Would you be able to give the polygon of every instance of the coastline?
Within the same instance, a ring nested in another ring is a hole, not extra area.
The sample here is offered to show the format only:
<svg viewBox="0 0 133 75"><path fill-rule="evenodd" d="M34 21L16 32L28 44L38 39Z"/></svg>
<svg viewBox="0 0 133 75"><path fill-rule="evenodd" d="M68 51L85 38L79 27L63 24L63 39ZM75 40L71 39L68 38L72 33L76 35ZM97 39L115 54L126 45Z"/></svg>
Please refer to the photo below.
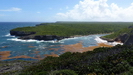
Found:
<svg viewBox="0 0 133 75"><path fill-rule="evenodd" d="M100 38L96 40L95 38L96 42L97 40L97 45L95 46L83 47L83 46L82 42L70 45L62 45L62 47L57 49L58 48L53 48L50 50L54 50L59 51L57 50L62 48L64 51L62 51L62 53L69 52L78 52L82 53L88 51L92 51L96 48L103 47L111 47L116 46L112 44L114 43L104 42L106 40L104 40L99 37L97 38ZM24 55L12 57L10 57L11 54L10 53L12 52L8 51L2 51L4 52L0 52L0 57L1 55L0 60L14 59L21 58L29 58L34 59L41 60L48 56L59 57L59 55L53 53L49 54L44 54L45 57L43 58L40 57L40 55L36 55L35 57L26 56ZM38 51L34 53L38 54L40 52ZM30 46L28 47L32 47L34 46Z"/></svg>
<svg viewBox="0 0 133 75"><path fill-rule="evenodd" d="M104 35L113 34L111 33L98 33L100 34L95 34L83 35L78 35L70 36L70 38L79 37L83 37L93 35L99 35L106 34Z"/></svg>
<svg viewBox="0 0 133 75"><path fill-rule="evenodd" d="M96 48L103 47L112 47L114 46L103 43L98 43L97 46L83 47L82 43L76 43L78 44L68 45L64 45L63 48L64 49L63 53L68 52L78 52L82 53L88 51L92 51ZM4 51L0 52L0 61L5 60L12 59L23 58L27 58L41 60L45 58L41 58L38 54L36 57L32 57L23 55L20 56L10 57L11 53L10 55L10 51ZM44 54L44 56L47 56L45 57L50 56L55 57L59 57L59 55L52 53L50 54Z"/></svg>
<svg viewBox="0 0 133 75"><path fill-rule="evenodd" d="M69 45L65 45L63 48L65 49L64 52L77 52L84 53L82 52L92 51L96 48L103 47L112 47L114 46L103 43L97 43L97 46L83 47L82 43L76 43L78 44Z"/></svg>
<svg viewBox="0 0 133 75"><path fill-rule="evenodd" d="M9 71L20 70L25 69L25 66L35 65L39 60L45 59L46 58L41 58L40 55L35 56L37 57L33 57L22 55L20 56L10 57L11 53L10 55L11 51L3 51L1 52L0 53L0 61L3 62L1 67L0 71L3 71L0 73L8 72ZM81 41L80 43L78 43L70 45L62 45L62 48L65 50L61 53L70 52L74 52L72 53L77 52L84 53L82 52L92 51L97 48L102 47L113 47L113 45L110 45L107 41L107 43L102 42L104 43L100 42L102 43L98 43L98 41L96 46L84 47L83 46ZM25 58L29 59L27 58L33 59L37 59L38 61L33 60L31 61L25 62L27 61L22 61L18 60L17 62L17 60L9 61L1 61L4 60L13 59L17 59L18 58ZM54 53L54 52L50 54L44 54L45 57L50 56L55 57L59 57L59 55L55 54ZM40 52L38 51L34 52L37 54ZM27 47L33 48L33 46L29 46ZM5 67L4 65L9 65ZM55 50L57 50L56 47ZM13 65L14 66L11 65L12 63ZM17 68L18 66L19 68L20 69ZM4 69L7 68L9 69ZM14 68L16 69L13 69Z"/></svg>

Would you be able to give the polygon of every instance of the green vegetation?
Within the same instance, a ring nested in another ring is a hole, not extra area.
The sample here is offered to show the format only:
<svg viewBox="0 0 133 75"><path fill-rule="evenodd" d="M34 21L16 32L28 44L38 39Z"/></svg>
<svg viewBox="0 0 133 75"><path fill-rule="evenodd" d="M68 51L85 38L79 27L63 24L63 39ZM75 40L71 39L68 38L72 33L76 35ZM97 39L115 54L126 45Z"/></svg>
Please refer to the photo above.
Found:
<svg viewBox="0 0 133 75"><path fill-rule="evenodd" d="M18 74L16 71L16 74L23 75L129 75L133 73L133 44L132 46L122 45L124 46L118 45L117 46L110 48L103 48L105 47L95 49L94 51L90 51L82 53L75 53L67 52L61 55L59 56L61 57L48 57L38 62L38 64L28 67L23 70L18 72Z"/></svg>
<svg viewBox="0 0 133 75"><path fill-rule="evenodd" d="M131 22L58 22L54 23L43 23L37 26L31 27L25 27L13 29L12 31L17 31L32 32L36 32L35 36L36 35L53 35L64 36L68 36L68 37L76 35L85 35L94 34L109 33L117 31L121 29L121 28L125 28L131 25L133 25L133 23Z"/></svg>
<svg viewBox="0 0 133 75"><path fill-rule="evenodd" d="M94 49L93 51L90 51L82 53L75 53L67 52L61 55L59 56L61 57L47 57L36 64L29 67L27 67L21 71L11 72L5 73L2 75L7 74L30 75L132 75L133 71L133 45L126 45L120 46L122 45L117 45L117 46L110 48L103 47ZM133 23L127 22L129 23L123 23L113 22L115 23L110 22L102 23L104 22L92 23L94 22L87 23L89 22L84 23L78 22L77 23L73 22L67 23L69 22L58 22L56 23L43 23L37 26L33 27L26 27L13 29L13 31L19 31L32 32L36 32L35 36L36 35L55 35L64 36L83 35L95 34L104 33L108 33L117 31L119 31L115 33L104 37L110 38L114 38L123 33L129 33L131 32L133 28L130 29L126 27L133 25Z"/></svg>
<svg viewBox="0 0 133 75"><path fill-rule="evenodd" d="M120 35L126 33L126 34L130 34L131 36L133 29L133 28L124 28L120 30L116 32L115 32L112 34L104 36L106 38L110 39L114 39Z"/></svg>

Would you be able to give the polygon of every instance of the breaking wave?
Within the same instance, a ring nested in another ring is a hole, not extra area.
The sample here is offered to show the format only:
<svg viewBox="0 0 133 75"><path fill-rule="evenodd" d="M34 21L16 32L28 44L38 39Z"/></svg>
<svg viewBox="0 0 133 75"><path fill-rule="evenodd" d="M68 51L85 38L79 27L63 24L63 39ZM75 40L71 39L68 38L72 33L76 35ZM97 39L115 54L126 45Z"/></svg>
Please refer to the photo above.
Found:
<svg viewBox="0 0 133 75"><path fill-rule="evenodd" d="M97 42L98 43L103 43L108 44L113 46L118 45L118 44L123 45L123 43L117 42L108 42L105 40L104 40L97 36L95 39Z"/></svg>
<svg viewBox="0 0 133 75"><path fill-rule="evenodd" d="M6 37L14 37L16 36L11 36L10 33L9 33L4 36Z"/></svg>
<svg viewBox="0 0 133 75"><path fill-rule="evenodd" d="M61 41L57 42L53 40L49 41L39 40L28 39L30 40L24 40L16 38L9 38L11 39L6 39L12 41L25 42L34 42L39 43L43 42L48 43L61 43L59 42Z"/></svg>

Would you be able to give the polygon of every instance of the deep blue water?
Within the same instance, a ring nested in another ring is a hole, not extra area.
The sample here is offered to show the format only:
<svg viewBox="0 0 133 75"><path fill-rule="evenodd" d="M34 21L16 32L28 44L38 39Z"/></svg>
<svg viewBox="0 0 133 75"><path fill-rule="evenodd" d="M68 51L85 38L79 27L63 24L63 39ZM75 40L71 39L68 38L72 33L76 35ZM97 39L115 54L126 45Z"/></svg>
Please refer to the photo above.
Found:
<svg viewBox="0 0 133 75"><path fill-rule="evenodd" d="M45 56L45 54L57 54L59 55L63 53L64 49L63 50L62 46L67 45L75 44L78 43L82 42L82 44L84 47L93 46L97 45L97 41L95 39L100 36L107 35L105 34L93 35L78 37L66 39L64 39L60 41L55 43L56 42L50 41L42 41L30 40L26 41L15 38L17 37L11 36L9 35L9 31L14 28L20 27L31 26L35 26L37 24L41 24L38 22L0 22L0 51L11 51L11 55L8 57L13 59L7 59L10 60L33 60L30 58L31 59L18 58L16 59L11 57L21 56L23 55L33 57L37 58L36 57L38 56L42 58L46 57ZM1 61L1 57L0 59ZM56 50L57 49L59 50Z"/></svg>

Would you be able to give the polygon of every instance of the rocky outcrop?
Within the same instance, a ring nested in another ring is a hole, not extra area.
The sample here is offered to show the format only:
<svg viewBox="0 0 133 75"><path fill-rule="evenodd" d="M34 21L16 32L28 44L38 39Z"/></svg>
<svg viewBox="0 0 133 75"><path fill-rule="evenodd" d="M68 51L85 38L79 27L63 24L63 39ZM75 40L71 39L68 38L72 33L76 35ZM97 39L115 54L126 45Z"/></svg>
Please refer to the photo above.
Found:
<svg viewBox="0 0 133 75"><path fill-rule="evenodd" d="M133 35L130 35L124 43L126 45L133 45Z"/></svg>
<svg viewBox="0 0 133 75"><path fill-rule="evenodd" d="M19 36L25 36L35 34L37 32L29 32L17 31L10 31L11 36L12 35Z"/></svg>
<svg viewBox="0 0 133 75"><path fill-rule="evenodd" d="M128 28L133 28L133 26L129 26Z"/></svg>
<svg viewBox="0 0 133 75"><path fill-rule="evenodd" d="M29 39L42 40L48 41L49 40L56 40L54 39L59 40L66 38L69 38L67 37L60 36L52 35L30 35L28 36L23 36L19 37L19 39L28 40Z"/></svg>
<svg viewBox="0 0 133 75"><path fill-rule="evenodd" d="M15 31L10 31L10 34L15 36L19 36L19 39L28 40L29 39L42 40L48 41L49 40L56 40L54 39L59 40L66 38L70 38L68 37L61 36L53 35L33 35L37 32L29 32Z"/></svg>
<svg viewBox="0 0 133 75"><path fill-rule="evenodd" d="M102 37L100 37L100 38L109 42L114 42L114 39L110 39Z"/></svg>
<svg viewBox="0 0 133 75"><path fill-rule="evenodd" d="M125 33L120 35L114 39L110 39L102 37L100 37L100 38L109 42L113 42L116 41L124 43L126 41L129 36L129 35Z"/></svg>
<svg viewBox="0 0 133 75"><path fill-rule="evenodd" d="M116 41L119 40L126 45L133 45L133 31L130 31L130 33L124 33L119 36L115 39ZM131 27L130 26L130 28L131 28Z"/></svg>
<svg viewBox="0 0 133 75"><path fill-rule="evenodd" d="M130 35L126 33L124 33L118 36L118 37L113 40L116 41L122 41L120 42L125 43L127 39L128 39Z"/></svg>
<svg viewBox="0 0 133 75"><path fill-rule="evenodd" d="M119 36L114 39L109 39L101 37L101 39L106 40L109 42L113 42L116 41L121 42L125 45L133 45L133 30L132 30L128 33L124 33L120 35L117 35ZM129 26L131 27L127 27L129 28L133 28L133 26Z"/></svg>

